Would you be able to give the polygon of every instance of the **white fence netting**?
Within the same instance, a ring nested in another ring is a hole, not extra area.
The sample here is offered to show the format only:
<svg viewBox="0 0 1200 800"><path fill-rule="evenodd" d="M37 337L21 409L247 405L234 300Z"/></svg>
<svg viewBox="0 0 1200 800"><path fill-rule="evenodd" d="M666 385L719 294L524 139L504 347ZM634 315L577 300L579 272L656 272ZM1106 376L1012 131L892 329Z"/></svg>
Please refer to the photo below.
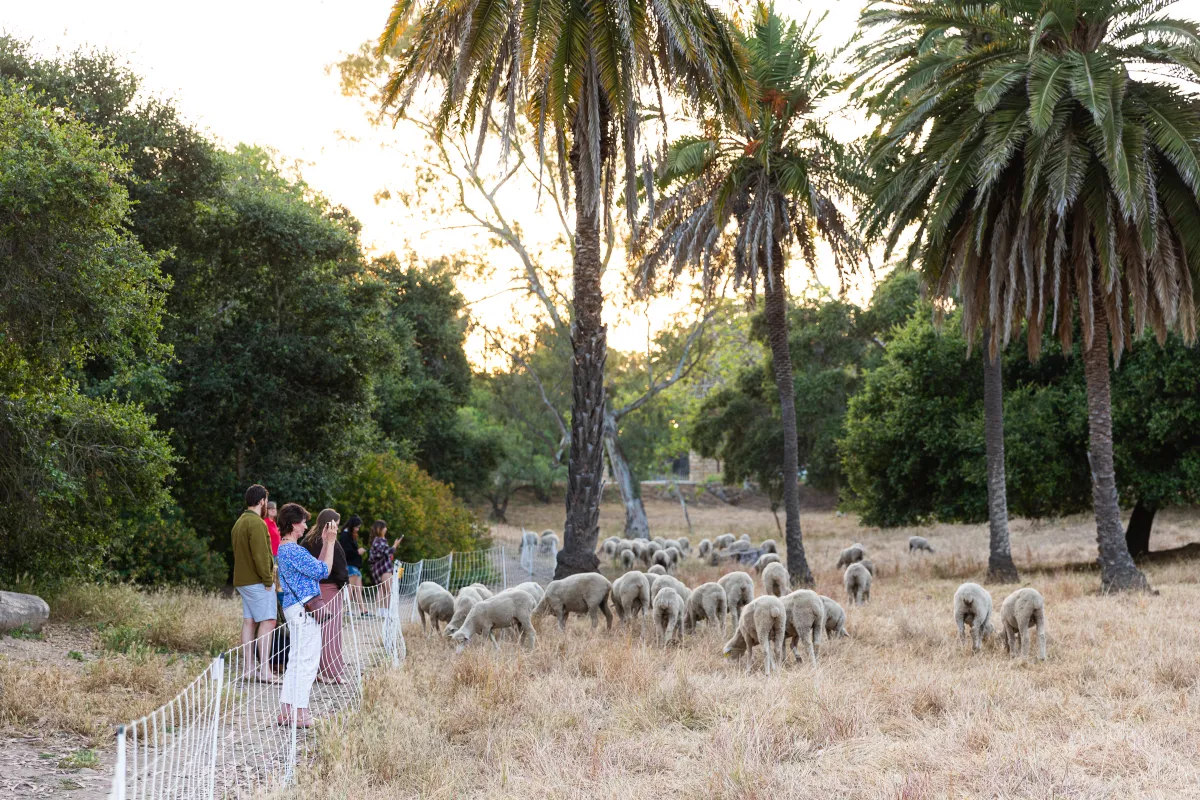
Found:
<svg viewBox="0 0 1200 800"><path fill-rule="evenodd" d="M329 736L346 713L361 702L364 676L381 665L400 665L406 654L401 622L416 619L415 590L422 581L435 581L452 592L476 582L498 591L532 579L544 584L552 578L557 552L539 550L525 563L514 546L497 546L486 550L458 553L414 563L397 563L390 584L361 588L346 585L334 598L328 618L322 625L321 666L309 700L314 727L298 727L293 718L280 725L280 684L260 682L257 678L260 657L265 657L276 674L284 674L290 645L288 625L282 618L273 633L219 655L181 694L148 715L118 728L117 755L110 799L242 797L291 782L297 767L312 762L321 736Z"/></svg>

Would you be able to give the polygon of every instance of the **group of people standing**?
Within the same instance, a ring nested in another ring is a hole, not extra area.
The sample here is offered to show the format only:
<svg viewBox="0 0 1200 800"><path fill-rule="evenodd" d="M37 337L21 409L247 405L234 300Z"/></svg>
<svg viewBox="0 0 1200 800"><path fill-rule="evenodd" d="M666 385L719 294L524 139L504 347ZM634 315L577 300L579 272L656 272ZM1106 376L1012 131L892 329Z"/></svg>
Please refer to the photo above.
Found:
<svg viewBox="0 0 1200 800"><path fill-rule="evenodd" d="M234 559L233 583L243 601L242 645L257 641L257 648L247 648L245 679L278 684L281 680L270 667L273 634L281 607L289 632L287 665L282 680L278 723L310 728L309 697L314 680L330 683L344 683L345 662L342 656L342 628L345 612L341 591L349 583L350 613L369 614L363 591L363 558L366 554L373 583L380 586L379 611L387 607L396 548L404 536L387 543L387 524L379 519L372 524L370 548L360 544L361 517L351 516L342 528L340 515L335 509L324 509L310 528L310 513L299 504L289 503L277 509L263 486L255 484L245 492L245 509L231 531Z"/></svg>

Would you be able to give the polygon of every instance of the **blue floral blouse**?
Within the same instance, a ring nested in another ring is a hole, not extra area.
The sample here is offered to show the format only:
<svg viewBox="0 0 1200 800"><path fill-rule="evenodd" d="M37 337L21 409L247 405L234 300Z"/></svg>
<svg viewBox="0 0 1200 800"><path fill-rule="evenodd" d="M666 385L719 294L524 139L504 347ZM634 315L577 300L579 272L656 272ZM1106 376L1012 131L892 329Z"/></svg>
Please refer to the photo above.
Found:
<svg viewBox="0 0 1200 800"><path fill-rule="evenodd" d="M312 556L304 547L292 542L287 542L280 546L277 557L280 587L283 591L282 605L286 609L298 603L306 602L320 593L319 581L329 576L329 567L322 561Z"/></svg>

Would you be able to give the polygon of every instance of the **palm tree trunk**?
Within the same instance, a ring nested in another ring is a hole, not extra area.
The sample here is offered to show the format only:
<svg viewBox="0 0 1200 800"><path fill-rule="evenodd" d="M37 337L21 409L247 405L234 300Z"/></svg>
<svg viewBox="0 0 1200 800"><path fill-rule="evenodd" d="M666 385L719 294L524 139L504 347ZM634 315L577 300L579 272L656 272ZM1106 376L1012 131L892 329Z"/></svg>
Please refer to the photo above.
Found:
<svg viewBox="0 0 1200 800"><path fill-rule="evenodd" d="M985 327L983 350L984 372L984 416L986 451L990 539L989 546L988 579L1006 583L1019 583L1019 575L1011 556L1007 510L1004 438L1002 372L999 354L991 358L988 333Z"/></svg>
<svg viewBox="0 0 1200 800"><path fill-rule="evenodd" d="M1143 573L1137 568L1129 552L1122 527L1116 487L1113 453L1108 325L1103 300L1103 290L1098 281L1093 287L1094 305L1094 330L1092 344L1083 354L1087 394L1089 433L1089 456L1092 474L1094 512L1096 520L1102 591L1149 590L1149 584Z"/></svg>
<svg viewBox="0 0 1200 800"><path fill-rule="evenodd" d="M785 509L785 534L787 567L793 586L812 586L814 580L804 553L800 520L798 473L798 437L795 406L794 382L788 338L787 303L783 274L783 255L777 241L773 246L774 277L765 280L764 299L769 342L772 354L775 379L780 401L784 443L784 457L782 467L783 502Z"/></svg>
<svg viewBox="0 0 1200 800"><path fill-rule="evenodd" d="M584 182L599 182L591 170L583 169L583 159L589 158L580 145L581 137L575 135L570 160L575 189L576 223L573 269L572 370L572 409L563 549L558 554L554 578L559 579L578 573L598 571L599 560L595 552L599 531L599 507L603 482L603 434L605 410L604 368L607 352L606 326L602 322L603 296L601 286L602 269L598 207L589 210L587 200L601 192L601 187Z"/></svg>
<svg viewBox="0 0 1200 800"><path fill-rule="evenodd" d="M614 479L619 488L625 511L625 536L629 538L649 539L649 529L647 516L636 479L620 445L615 416L606 413L604 434L606 447Z"/></svg>

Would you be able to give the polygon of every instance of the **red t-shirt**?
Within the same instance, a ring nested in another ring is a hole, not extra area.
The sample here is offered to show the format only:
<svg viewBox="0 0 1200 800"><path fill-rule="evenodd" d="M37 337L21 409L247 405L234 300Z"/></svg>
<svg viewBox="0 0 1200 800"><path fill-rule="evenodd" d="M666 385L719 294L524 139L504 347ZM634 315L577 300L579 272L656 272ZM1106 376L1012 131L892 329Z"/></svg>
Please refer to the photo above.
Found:
<svg viewBox="0 0 1200 800"><path fill-rule="evenodd" d="M273 556L277 556L281 540L280 532L276 523L273 519L267 518L263 521L265 521L269 534L271 551Z"/></svg>

